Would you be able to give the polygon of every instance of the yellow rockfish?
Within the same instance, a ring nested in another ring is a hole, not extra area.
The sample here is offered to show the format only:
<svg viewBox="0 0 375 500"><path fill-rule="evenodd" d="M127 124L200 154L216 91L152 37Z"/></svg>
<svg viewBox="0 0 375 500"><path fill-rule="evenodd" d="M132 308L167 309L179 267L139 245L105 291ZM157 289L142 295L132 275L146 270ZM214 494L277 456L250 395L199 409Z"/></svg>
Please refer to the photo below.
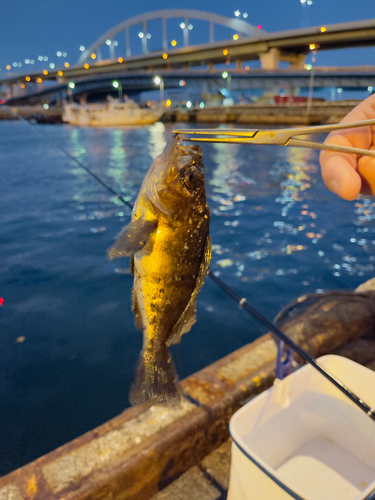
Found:
<svg viewBox="0 0 375 500"><path fill-rule="evenodd" d="M123 228L119 238L109 250L108 255L111 260L118 257L131 256L130 266L134 279L132 293L133 309L136 327L143 330L143 345L135 382L132 387L129 398L133 405L149 400L162 404L176 404L181 400L177 384L178 380L168 347L180 341L182 335L190 330L195 321L197 295L208 272L211 255L211 243L209 235L210 214L206 198L203 160L200 146L182 146L182 136L177 135L169 143L163 153L156 158L144 179L134 206L130 224Z"/></svg>

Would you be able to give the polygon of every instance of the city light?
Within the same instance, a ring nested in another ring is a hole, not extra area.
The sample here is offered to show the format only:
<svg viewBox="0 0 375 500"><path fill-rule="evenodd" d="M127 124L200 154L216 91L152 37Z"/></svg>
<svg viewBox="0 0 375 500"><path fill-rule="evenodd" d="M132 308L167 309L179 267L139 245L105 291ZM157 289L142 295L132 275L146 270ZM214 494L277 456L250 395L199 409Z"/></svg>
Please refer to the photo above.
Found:
<svg viewBox="0 0 375 500"><path fill-rule="evenodd" d="M43 61L43 56L38 55L40 56L38 56L38 61Z"/></svg>
<svg viewBox="0 0 375 500"><path fill-rule="evenodd" d="M202 110L204 108L205 104L203 101L201 102L200 102L199 106Z"/></svg>
<svg viewBox="0 0 375 500"><path fill-rule="evenodd" d="M67 62L65 62L64 65L66 68L69 68L70 64Z"/></svg>
<svg viewBox="0 0 375 500"><path fill-rule="evenodd" d="M321 32L323 33L327 31L326 27L324 26L323 25L320 29Z"/></svg>
<svg viewBox="0 0 375 500"><path fill-rule="evenodd" d="M170 107L172 105L172 101L169 99L167 99L165 103L167 107Z"/></svg>
<svg viewBox="0 0 375 500"><path fill-rule="evenodd" d="M48 57L46 56L44 56L43 59L46 63L48 61Z"/></svg>
<svg viewBox="0 0 375 500"><path fill-rule="evenodd" d="M238 10L237 9L234 13L235 16L238 17L241 15L240 11Z"/></svg>
<svg viewBox="0 0 375 500"><path fill-rule="evenodd" d="M61 57L62 56L62 52L58 51L56 53L57 57Z"/></svg>
<svg viewBox="0 0 375 500"><path fill-rule="evenodd" d="M193 25L191 24L189 24L188 27L189 30L192 30L193 29Z"/></svg>
<svg viewBox="0 0 375 500"><path fill-rule="evenodd" d="M238 40L239 36L237 33L233 35L233 40Z"/></svg>
<svg viewBox="0 0 375 500"><path fill-rule="evenodd" d="M9 66L8 64L6 67L7 70L10 70L11 68L10 64Z"/></svg>
<svg viewBox="0 0 375 500"><path fill-rule="evenodd" d="M340 94L344 91L343 90L342 88L337 88L337 93Z"/></svg>
<svg viewBox="0 0 375 500"><path fill-rule="evenodd" d="M43 70L43 73L44 75L48 75L48 71L47 70Z"/></svg>
<svg viewBox="0 0 375 500"><path fill-rule="evenodd" d="M118 60L119 63L123 63L124 61L125 60L121 57L119 57Z"/></svg>
<svg viewBox="0 0 375 500"><path fill-rule="evenodd" d="M147 33L146 37L147 39L151 39L151 34L149 33Z"/></svg>
<svg viewBox="0 0 375 500"><path fill-rule="evenodd" d="M180 28L183 29L186 27L185 23L181 22L183 23L180 23Z"/></svg>
<svg viewBox="0 0 375 500"><path fill-rule="evenodd" d="M25 59L24 63L25 61L25 64L29 64L30 62L30 60L29 59Z"/></svg>
<svg viewBox="0 0 375 500"><path fill-rule="evenodd" d="M113 87L117 89L119 86L119 82L117 81L113 81L112 84Z"/></svg>
<svg viewBox="0 0 375 500"><path fill-rule="evenodd" d="M156 85L160 85L160 100L163 101L164 97L164 80L159 76L155 76L153 80Z"/></svg>
<svg viewBox="0 0 375 500"><path fill-rule="evenodd" d="M181 87L185 86L186 82L184 80L180 80L179 82L179 86L181 86Z"/></svg>
<svg viewBox="0 0 375 500"><path fill-rule="evenodd" d="M90 57L91 57L91 59L95 60L97 56L96 55L95 53L92 53Z"/></svg>
<svg viewBox="0 0 375 500"><path fill-rule="evenodd" d="M67 53L65 52L63 52L62 55L64 58L67 57Z"/></svg>
<svg viewBox="0 0 375 500"><path fill-rule="evenodd" d="M373 92L373 86L368 86L367 90L369 91L367 92L371 92L369 93Z"/></svg>
<svg viewBox="0 0 375 500"><path fill-rule="evenodd" d="M229 72L225 71L222 73L222 77L225 79L228 77L228 73Z"/></svg>
<svg viewBox="0 0 375 500"><path fill-rule="evenodd" d="M47 110L48 108L49 110L49 105L47 103L43 103L43 108Z"/></svg>
<svg viewBox="0 0 375 500"><path fill-rule="evenodd" d="M85 63L84 65L84 69L86 69L86 70L90 68L88 67L90 67L88 63Z"/></svg>
<svg viewBox="0 0 375 500"><path fill-rule="evenodd" d="M25 89L25 85L26 84L22 83L20 84L20 88Z"/></svg>
<svg viewBox="0 0 375 500"><path fill-rule="evenodd" d="M68 86L70 89L74 89L75 87L75 83L74 82L70 82L69 81Z"/></svg>
<svg viewBox="0 0 375 500"><path fill-rule="evenodd" d="M190 100L186 102L186 106L189 110L192 106L192 103Z"/></svg>
<svg viewBox="0 0 375 500"><path fill-rule="evenodd" d="M162 55L163 59L167 60L166 59L168 58L168 54L167 53L163 53L163 57Z"/></svg>
<svg viewBox="0 0 375 500"><path fill-rule="evenodd" d="M161 83L162 79L158 76L156 76L153 81L154 81L155 84L159 85Z"/></svg>
<svg viewBox="0 0 375 500"><path fill-rule="evenodd" d="M118 46L118 42L116 40L112 42L114 46Z"/></svg>
<svg viewBox="0 0 375 500"><path fill-rule="evenodd" d="M144 33L143 32L139 32L138 34L139 38L143 39L142 38L144 37Z"/></svg>
<svg viewBox="0 0 375 500"><path fill-rule="evenodd" d="M262 27L259 23L259 25L257 25L257 29L262 29Z"/></svg>
<svg viewBox="0 0 375 500"><path fill-rule="evenodd" d="M315 44L311 44L310 43L309 48L311 51L315 50L316 47Z"/></svg>
<svg viewBox="0 0 375 500"><path fill-rule="evenodd" d="M105 43L106 43L109 47L112 43L110 39L107 39Z"/></svg>
<svg viewBox="0 0 375 500"><path fill-rule="evenodd" d="M245 12L243 15L243 19L244 17L245 19L248 17L248 13Z"/></svg>
<svg viewBox="0 0 375 500"><path fill-rule="evenodd" d="M223 51L223 55L227 56L229 52L227 51L229 50L225 49Z"/></svg>
<svg viewBox="0 0 375 500"><path fill-rule="evenodd" d="M58 76L62 77L63 75L63 71L59 70L61 71L58 71Z"/></svg>
<svg viewBox="0 0 375 500"><path fill-rule="evenodd" d="M172 40L171 43L172 46L176 46L177 45L177 41L176 40Z"/></svg>
<svg viewBox="0 0 375 500"><path fill-rule="evenodd" d="M31 81L31 78L28 76L26 76L25 79L28 83L29 82Z"/></svg>
<svg viewBox="0 0 375 500"><path fill-rule="evenodd" d="M51 69L55 69L55 64L54 63L50 63L49 66Z"/></svg>
<svg viewBox="0 0 375 500"><path fill-rule="evenodd" d="M37 83L42 83L42 78L38 77L40 78L37 78Z"/></svg>
<svg viewBox="0 0 375 500"><path fill-rule="evenodd" d="M85 49L85 46L81 45L79 48L79 49L82 53Z"/></svg>

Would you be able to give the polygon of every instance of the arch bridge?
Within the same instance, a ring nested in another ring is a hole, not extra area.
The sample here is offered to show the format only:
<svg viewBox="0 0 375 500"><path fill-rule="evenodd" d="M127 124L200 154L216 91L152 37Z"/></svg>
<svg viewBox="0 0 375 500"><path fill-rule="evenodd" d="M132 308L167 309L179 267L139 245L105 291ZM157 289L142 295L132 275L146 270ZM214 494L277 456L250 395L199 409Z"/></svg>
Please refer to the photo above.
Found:
<svg viewBox="0 0 375 500"><path fill-rule="evenodd" d="M167 21L172 18L183 20L180 24L183 34L183 43L185 47L189 46L189 33L193 26L190 22L193 19L207 22L209 33L209 43L214 43L214 37L215 25L223 26L233 31L235 36L239 38L245 35L250 37L258 35L263 31L243 20L236 18L231 18L216 14L196 10L182 9L165 9L141 14L126 20L113 27L101 36L88 48L83 52L76 65L82 65L88 62L92 61L91 56L93 53L97 57L98 61L102 61L102 47L109 46L110 59L116 59L115 53L118 42L115 37L123 36L125 41L126 50L125 57L131 57L132 53L130 32L131 28L139 26L141 30L138 35L141 38L143 55L149 52L148 45L151 35L148 31L149 22L161 20L162 24L162 50L166 51L173 52L173 48L168 45L168 38Z"/></svg>

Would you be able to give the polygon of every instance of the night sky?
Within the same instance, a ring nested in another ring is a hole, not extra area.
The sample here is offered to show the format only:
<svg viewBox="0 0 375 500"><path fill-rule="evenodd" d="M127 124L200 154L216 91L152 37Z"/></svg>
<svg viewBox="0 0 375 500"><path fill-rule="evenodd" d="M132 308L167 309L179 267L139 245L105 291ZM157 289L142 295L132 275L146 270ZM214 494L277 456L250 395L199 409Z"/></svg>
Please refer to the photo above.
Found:
<svg viewBox="0 0 375 500"><path fill-rule="evenodd" d="M0 61L1 75L6 74L5 66L14 62L22 62L22 68L17 69L23 72L28 68L25 64L25 58L37 60L38 55L48 56L48 64L52 62L61 67L64 61L56 56L57 51L67 52L66 60L72 65L76 63L80 53L79 49L80 45L88 46L109 29L126 19L145 12L170 8L185 8L208 11L234 18L234 10L248 13L247 21L255 26L261 25L264 30L271 32L299 28L303 25L316 26L375 18L375 0L314 0L311 6L302 6L299 0L273 0L222 2L214 0L184 2L180 0L162 0L158 2L147 0L133 2L121 0L20 0L2 2L0 13ZM352 65L375 64L375 48L318 53L316 64L345 66ZM29 69L40 69L40 63ZM198 27L194 35L197 40L199 30ZM153 40L155 44L156 35Z"/></svg>

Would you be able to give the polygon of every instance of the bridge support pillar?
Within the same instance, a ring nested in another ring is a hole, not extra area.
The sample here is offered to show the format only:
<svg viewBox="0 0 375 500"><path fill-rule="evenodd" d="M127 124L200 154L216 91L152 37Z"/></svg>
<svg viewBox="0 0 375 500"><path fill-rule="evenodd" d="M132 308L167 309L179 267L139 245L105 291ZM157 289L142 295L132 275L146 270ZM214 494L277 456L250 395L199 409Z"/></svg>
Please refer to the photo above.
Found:
<svg viewBox="0 0 375 500"><path fill-rule="evenodd" d="M290 65L289 69L300 70L304 69L304 66L306 58L306 54L296 54L287 59L289 61Z"/></svg>
<svg viewBox="0 0 375 500"><path fill-rule="evenodd" d="M271 48L268 53L260 54L260 56L259 56L261 64L262 69L267 70L273 70L278 69L280 58L280 52L279 50L275 48Z"/></svg>

